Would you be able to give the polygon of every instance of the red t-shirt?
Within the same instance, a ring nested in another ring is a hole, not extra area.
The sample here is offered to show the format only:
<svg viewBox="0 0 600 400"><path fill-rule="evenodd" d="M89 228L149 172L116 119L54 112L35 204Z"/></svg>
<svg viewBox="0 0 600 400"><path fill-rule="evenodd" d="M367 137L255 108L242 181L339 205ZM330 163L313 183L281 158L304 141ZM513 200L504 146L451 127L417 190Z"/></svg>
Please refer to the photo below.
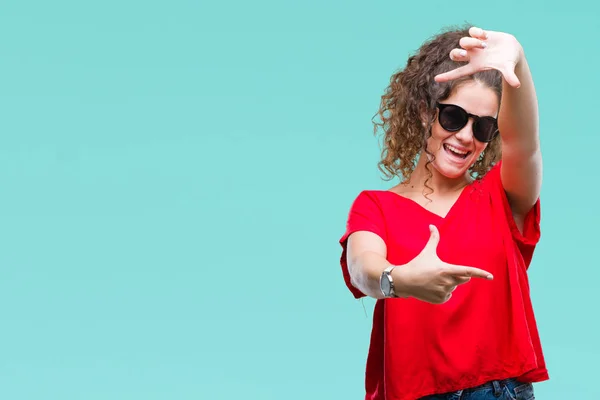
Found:
<svg viewBox="0 0 600 400"><path fill-rule="evenodd" d="M450 300L443 304L431 304L411 298L380 299L376 301L366 371L366 400L412 400L426 395L449 392L476 386L492 380L516 378L524 382L534 382L548 379L530 296L527 270L540 235L540 206L539 199L525 218L523 234L517 229L500 177L500 162L481 179L467 186L444 219L413 201L390 191L362 191L355 200L349 213L346 232L340 240L342 247L341 265L345 282L355 298L366 296L351 284L346 261L346 245L348 236L357 231L370 231L380 236L387 244L387 260L394 265L406 264L420 253L430 237L429 224L437 226L440 236L437 254L442 261L481 268L495 275L492 281L476 278L456 288Z"/></svg>

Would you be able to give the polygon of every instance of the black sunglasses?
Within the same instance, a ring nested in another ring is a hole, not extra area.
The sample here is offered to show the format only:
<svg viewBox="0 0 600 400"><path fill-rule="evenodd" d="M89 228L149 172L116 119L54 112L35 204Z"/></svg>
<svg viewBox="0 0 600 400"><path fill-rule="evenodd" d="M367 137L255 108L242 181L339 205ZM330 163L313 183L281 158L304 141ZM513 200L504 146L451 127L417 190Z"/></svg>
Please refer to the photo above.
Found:
<svg viewBox="0 0 600 400"><path fill-rule="evenodd" d="M454 132L461 130L467 124L470 117L474 119L473 126L473 135L478 141L487 143L492 141L499 133L498 128L497 119L489 116L482 117L468 113L462 107L451 104L445 104L437 103L437 107L439 110L438 120L441 126L447 131Z"/></svg>

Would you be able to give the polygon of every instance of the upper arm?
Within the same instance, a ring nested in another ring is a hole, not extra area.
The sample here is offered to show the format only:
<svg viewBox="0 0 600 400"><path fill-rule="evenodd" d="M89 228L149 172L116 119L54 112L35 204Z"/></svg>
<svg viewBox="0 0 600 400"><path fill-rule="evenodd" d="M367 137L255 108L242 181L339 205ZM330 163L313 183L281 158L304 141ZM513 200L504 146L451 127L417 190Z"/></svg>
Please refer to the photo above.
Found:
<svg viewBox="0 0 600 400"><path fill-rule="evenodd" d="M502 185L505 191L516 220L522 219L534 206L540 195L542 180L542 162L541 151L537 149L529 153L510 146L503 146L502 153L501 177Z"/></svg>
<svg viewBox="0 0 600 400"><path fill-rule="evenodd" d="M520 212L515 211L515 207L511 203L506 189L502 179L502 169L504 166L504 158L500 163L494 166L485 176L483 182L485 189L490 197L490 204L494 215L498 218L505 218L511 233L513 239L519 248L528 267L534 248L540 239L540 224L541 214L539 197L530 205L525 206L526 211ZM506 169L510 172L510 167Z"/></svg>
<svg viewBox="0 0 600 400"><path fill-rule="evenodd" d="M361 255L371 252L375 252L384 256L386 253L386 247L385 242L387 233L386 222L382 206L377 196L377 193L372 191L362 191L354 201L349 212L345 231L339 241L342 248L342 253L340 259L340 263L346 285L356 298L361 297L365 294L357 289L355 284L358 280L362 280L362 271L357 270L357 261Z"/></svg>

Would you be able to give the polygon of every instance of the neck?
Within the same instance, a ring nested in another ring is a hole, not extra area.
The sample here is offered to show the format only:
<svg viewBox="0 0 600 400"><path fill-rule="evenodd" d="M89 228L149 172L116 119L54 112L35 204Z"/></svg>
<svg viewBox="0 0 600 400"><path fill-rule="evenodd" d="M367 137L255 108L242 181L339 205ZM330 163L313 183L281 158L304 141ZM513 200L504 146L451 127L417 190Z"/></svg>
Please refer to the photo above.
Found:
<svg viewBox="0 0 600 400"><path fill-rule="evenodd" d="M429 165L429 171L426 166L427 161L428 159L426 154L422 152L417 165L411 176L410 181L405 184L418 190L424 189L426 183L428 187L433 189L434 193L441 194L452 193L460 190L472 182L472 178L466 172L464 176L456 178L449 178L439 173L432 164ZM429 172L431 170L432 177Z"/></svg>

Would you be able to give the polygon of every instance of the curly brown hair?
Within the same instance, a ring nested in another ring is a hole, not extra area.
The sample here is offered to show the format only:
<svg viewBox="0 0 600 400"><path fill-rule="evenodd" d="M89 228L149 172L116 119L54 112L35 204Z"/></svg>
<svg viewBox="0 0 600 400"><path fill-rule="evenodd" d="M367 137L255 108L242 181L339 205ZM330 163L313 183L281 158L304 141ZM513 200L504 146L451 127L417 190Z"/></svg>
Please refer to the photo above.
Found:
<svg viewBox="0 0 600 400"><path fill-rule="evenodd" d="M502 76L497 70L486 70L453 81L438 83L433 80L436 75L456 68L466 63L451 60L449 56L452 49L459 48L459 42L462 37L469 36L469 27L450 27L425 42L415 54L410 56L404 69L392 75L390 83L381 98L380 108L373 118L375 134L383 130L382 156L378 166L388 181L398 175L401 181L408 182L418 162L418 157L422 150L426 150L426 141L431 135L431 128L436 116L436 103L447 99L457 87L466 82L475 80L494 90L500 100L502 93ZM501 144L499 134L487 147L469 171L473 179L480 179L501 157ZM428 115L427 121L422 121L422 114ZM432 175L428 161L427 166L430 179ZM374 121L378 115L381 121Z"/></svg>

